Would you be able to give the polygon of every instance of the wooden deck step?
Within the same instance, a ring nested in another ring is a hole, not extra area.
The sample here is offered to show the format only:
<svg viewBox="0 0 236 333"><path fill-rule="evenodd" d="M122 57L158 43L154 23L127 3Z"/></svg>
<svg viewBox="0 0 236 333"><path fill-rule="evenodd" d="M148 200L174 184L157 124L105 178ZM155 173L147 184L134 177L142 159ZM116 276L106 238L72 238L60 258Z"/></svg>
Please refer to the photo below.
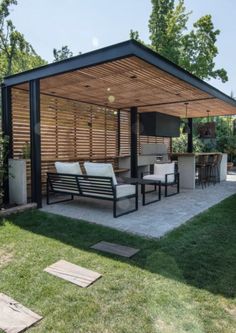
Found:
<svg viewBox="0 0 236 333"><path fill-rule="evenodd" d="M134 248L117 244L103 241L102 241L90 247L97 250L114 254L125 257L129 258L136 254L136 253L140 251L139 249Z"/></svg>
<svg viewBox="0 0 236 333"><path fill-rule="evenodd" d="M81 287L87 287L93 283L102 276L102 275L98 273L79 266L71 263L64 260L60 260L45 269L44 270L44 271L77 285Z"/></svg>
<svg viewBox="0 0 236 333"><path fill-rule="evenodd" d="M42 317L28 309L13 299L2 293L0 293L0 329L7 333L18 333L23 331L30 327L42 319Z"/></svg>

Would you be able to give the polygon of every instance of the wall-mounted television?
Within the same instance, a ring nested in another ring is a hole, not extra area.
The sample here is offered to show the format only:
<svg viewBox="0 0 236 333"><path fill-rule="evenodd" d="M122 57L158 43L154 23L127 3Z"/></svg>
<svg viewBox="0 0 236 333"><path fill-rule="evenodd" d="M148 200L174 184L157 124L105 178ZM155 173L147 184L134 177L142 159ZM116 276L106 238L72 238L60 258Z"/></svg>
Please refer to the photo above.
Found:
<svg viewBox="0 0 236 333"><path fill-rule="evenodd" d="M140 113L139 118L140 122L139 125L140 131L140 135L148 136L169 137L179 137L180 135L180 117L177 117L160 113L154 112L148 112L146 113Z"/></svg>

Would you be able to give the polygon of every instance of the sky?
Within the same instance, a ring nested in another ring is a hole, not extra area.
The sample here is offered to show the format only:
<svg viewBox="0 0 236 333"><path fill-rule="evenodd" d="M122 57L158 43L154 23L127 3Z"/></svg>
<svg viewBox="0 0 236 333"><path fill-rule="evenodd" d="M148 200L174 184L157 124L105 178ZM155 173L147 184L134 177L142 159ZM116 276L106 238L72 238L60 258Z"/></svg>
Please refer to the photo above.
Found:
<svg viewBox="0 0 236 333"><path fill-rule="evenodd" d="M106 0L18 0L18 5L12 7L10 17L19 32L24 34L27 41L30 42L38 54L48 62L52 62L53 58L53 48L60 48L64 45L68 45L69 49L76 55L80 52L84 53L129 39L129 33L131 29L139 31L140 38L148 43L149 39L148 22L151 11L151 0L120 0L118 1ZM191 17L189 21L189 27L191 28L192 23L205 14L211 14L215 28L220 29L221 33L218 38L217 45L219 50L219 54L215 60L216 64L216 68L224 68L228 71L229 81L224 84L217 80L211 80L209 83L229 95L232 91L236 97L236 45L235 41L236 23L236 0L185 0L185 4L188 11L192 11Z"/></svg>

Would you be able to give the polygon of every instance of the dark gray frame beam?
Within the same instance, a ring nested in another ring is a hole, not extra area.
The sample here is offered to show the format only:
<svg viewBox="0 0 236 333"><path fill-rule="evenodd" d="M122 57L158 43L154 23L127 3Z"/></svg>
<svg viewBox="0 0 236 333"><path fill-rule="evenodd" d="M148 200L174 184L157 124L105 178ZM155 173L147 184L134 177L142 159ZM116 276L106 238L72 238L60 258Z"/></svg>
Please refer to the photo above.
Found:
<svg viewBox="0 0 236 333"><path fill-rule="evenodd" d="M3 167L5 171L4 173L3 184L3 192L4 194L3 201L5 204L9 203L9 178L8 163L8 159L13 157L12 131L12 105L11 101L12 97L11 92L11 88L4 85L1 85L1 91L2 113L2 128L3 138L7 137L8 141L7 151L4 157L3 163Z"/></svg>
<svg viewBox="0 0 236 333"><path fill-rule="evenodd" d="M118 152L118 156L120 155L121 141L121 123L120 110L118 110L117 113L117 142Z"/></svg>
<svg viewBox="0 0 236 333"><path fill-rule="evenodd" d="M138 146L137 138L138 130L138 111L137 107L131 107L130 112L131 121L130 122L130 127L131 125L130 132L131 149L130 153L131 155L130 159L131 165L130 164L131 170L131 177L132 177L136 178L138 175L138 150L137 152Z"/></svg>
<svg viewBox="0 0 236 333"><path fill-rule="evenodd" d="M38 208L42 208L41 172L41 148L40 125L40 84L39 80L33 80L29 82L30 88L29 90L30 94L30 126L31 148L31 192L32 202L36 202Z"/></svg>
<svg viewBox="0 0 236 333"><path fill-rule="evenodd" d="M190 132L187 137L187 151L188 153L192 153L193 151L193 120L192 118L188 118L188 124L190 131Z"/></svg>
<svg viewBox="0 0 236 333"><path fill-rule="evenodd" d="M232 98L222 92L209 84L200 79L151 50L151 49L138 42L133 40L129 40L118 44L113 45L68 59L55 63L44 66L18 74L10 76L5 78L4 83L7 85L17 85L31 80L44 78L80 69L89 67L132 56L135 56L181 80L235 107L236 107L236 101Z"/></svg>

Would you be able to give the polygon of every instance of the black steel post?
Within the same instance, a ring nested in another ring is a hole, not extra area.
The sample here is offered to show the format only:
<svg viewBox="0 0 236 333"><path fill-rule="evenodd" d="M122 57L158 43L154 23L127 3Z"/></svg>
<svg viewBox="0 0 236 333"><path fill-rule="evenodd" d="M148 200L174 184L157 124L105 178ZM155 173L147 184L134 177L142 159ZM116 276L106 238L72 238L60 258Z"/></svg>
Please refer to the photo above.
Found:
<svg viewBox="0 0 236 333"><path fill-rule="evenodd" d="M116 111L118 112L117 115L117 139L118 153L118 157L120 154L121 142L120 138L121 140L120 136L121 132L120 134L121 125L120 112L120 110Z"/></svg>
<svg viewBox="0 0 236 333"><path fill-rule="evenodd" d="M190 131L190 133L188 135L187 150L188 153L192 153L193 151L193 120L192 118L188 118L188 124Z"/></svg>
<svg viewBox="0 0 236 333"><path fill-rule="evenodd" d="M11 87L5 86L3 83L1 86L1 90L2 112L2 132L3 138L7 139L8 140L8 144L6 147L7 151L2 155L4 155L3 164L4 173L3 180L3 201L5 204L9 203L9 181L8 162L8 158L12 158L13 154L12 139L12 115L11 94Z"/></svg>
<svg viewBox="0 0 236 333"><path fill-rule="evenodd" d="M31 80L30 83L30 126L31 148L31 192L32 202L36 202L38 208L42 208L42 200L41 177L41 147L40 124L40 84L39 80Z"/></svg>
<svg viewBox="0 0 236 333"><path fill-rule="evenodd" d="M131 115L131 126L130 130L131 140L131 177L137 177L138 175L138 167L137 142L137 138L138 132L137 134L138 128L138 111L137 107L131 107L130 111Z"/></svg>

